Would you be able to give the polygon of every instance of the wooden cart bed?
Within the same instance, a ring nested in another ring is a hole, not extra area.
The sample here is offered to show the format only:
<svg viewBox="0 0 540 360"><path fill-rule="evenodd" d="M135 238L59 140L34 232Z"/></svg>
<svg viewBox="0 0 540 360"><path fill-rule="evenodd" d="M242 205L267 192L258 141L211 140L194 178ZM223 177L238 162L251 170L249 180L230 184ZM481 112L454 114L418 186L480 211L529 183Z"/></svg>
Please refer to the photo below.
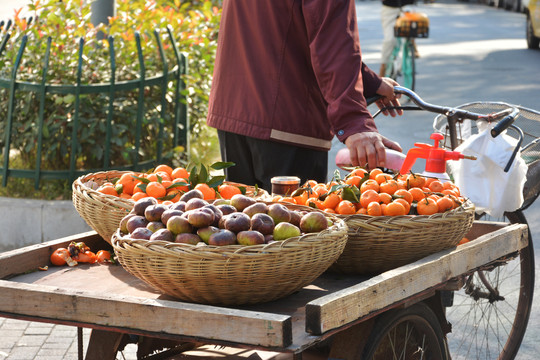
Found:
<svg viewBox="0 0 540 360"><path fill-rule="evenodd" d="M285 352L300 352L322 339L374 316L388 309L421 299L446 286L448 282L463 274L522 248L527 245L527 227L523 225L510 225L476 222L468 237L475 240L466 244L434 254L415 262L373 277L342 275L326 273L302 290L280 300L262 304L238 307L224 307L187 303L159 293L124 270L121 266L80 264L75 267L56 267L49 264L49 256L55 248L66 246L72 241L83 241L95 251L111 247L94 232L85 233L15 250L0 254L0 316L70 325L114 332L136 334L167 339L193 341ZM47 271L36 270L48 264Z"/></svg>

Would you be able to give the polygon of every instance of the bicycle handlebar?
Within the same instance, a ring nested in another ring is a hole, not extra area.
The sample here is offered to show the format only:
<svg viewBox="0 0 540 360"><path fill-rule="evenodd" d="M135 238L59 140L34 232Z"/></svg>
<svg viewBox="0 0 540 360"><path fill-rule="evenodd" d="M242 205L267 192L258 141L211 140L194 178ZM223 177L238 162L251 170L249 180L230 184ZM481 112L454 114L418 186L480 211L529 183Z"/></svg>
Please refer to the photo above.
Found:
<svg viewBox="0 0 540 360"><path fill-rule="evenodd" d="M512 107L509 108L496 113L486 114L480 114L468 111L462 109L436 105L428 103L421 98L412 90L399 86L394 86L394 93L405 95L411 99L420 109L445 115L449 118L457 119L484 120L489 122L496 121L503 117L492 129L491 132L492 137L496 137L512 124L519 113L519 109Z"/></svg>

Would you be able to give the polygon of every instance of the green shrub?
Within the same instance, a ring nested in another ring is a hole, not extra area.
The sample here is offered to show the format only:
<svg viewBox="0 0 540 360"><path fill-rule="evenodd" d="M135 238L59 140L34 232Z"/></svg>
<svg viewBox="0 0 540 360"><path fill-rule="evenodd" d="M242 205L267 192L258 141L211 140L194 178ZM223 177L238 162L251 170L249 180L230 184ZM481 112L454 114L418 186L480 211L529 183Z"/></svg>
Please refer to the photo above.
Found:
<svg viewBox="0 0 540 360"><path fill-rule="evenodd" d="M76 84L80 46L83 41L83 64L81 68L81 84L88 85L110 84L112 75L109 37L113 39L116 70L114 79L116 83L133 81L140 78L141 70L135 36L140 33L145 79L163 75L165 62L169 70L179 66L174 46L188 57L188 73L183 79L186 84L183 94L187 97L189 122L188 131L193 149L193 161L212 163L218 154L216 135L205 124L220 14L220 10L209 1L182 2L178 1L116 0L116 16L110 19L109 25L92 26L90 22L91 2L80 0L44 0L31 0L28 9L34 19L30 24L16 12L7 47L0 56L0 79L10 79L24 35L28 39L17 74L17 83L41 83L47 40L51 41L49 68L45 78L50 87ZM111 131L111 152L109 164L104 162L109 101L108 91L81 95L79 109L80 128L77 134L77 169L116 168L134 163L136 136L133 130L138 111L139 89L115 93ZM163 162L173 163L177 159L185 160L184 148L173 146L176 84L169 78L166 86L145 86L144 91L144 113L142 117L143 131L140 138L139 159L154 159L158 150L156 139L163 125ZM76 96L74 94L58 93L47 93L44 109L42 169L49 170L69 170ZM37 93L18 90L14 101L11 146L18 168L34 169L36 165L39 103ZM0 134L5 134L9 91L5 87L0 89ZM0 139L1 150L5 151L5 139L3 135ZM163 54L159 51L158 40L163 46ZM101 41L97 33L106 34ZM162 94L167 101L161 103Z"/></svg>

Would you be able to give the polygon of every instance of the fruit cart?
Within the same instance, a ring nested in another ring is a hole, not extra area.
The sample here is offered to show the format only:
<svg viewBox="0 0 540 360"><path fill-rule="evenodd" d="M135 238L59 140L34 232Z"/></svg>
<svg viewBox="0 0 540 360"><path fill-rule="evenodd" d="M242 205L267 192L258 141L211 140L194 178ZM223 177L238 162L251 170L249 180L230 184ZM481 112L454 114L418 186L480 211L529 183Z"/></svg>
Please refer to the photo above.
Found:
<svg viewBox="0 0 540 360"><path fill-rule="evenodd" d="M92 332L85 354L78 355L87 359L114 359L125 334L168 342L168 357L162 352L160 358L175 358L173 353L204 344L200 349L184 352L181 356L186 359L211 358L212 354L235 354L236 358L254 358L275 359L288 358L305 359L326 347L325 358L356 359L365 353L371 359L385 335L397 328L405 320L421 335L424 351L432 351L433 358L447 359L447 350L444 338L450 327L445 319L444 300L441 294L460 288L460 283L466 275L518 251L528 244L527 225L476 222L467 236L471 241L374 276L344 275L327 272L299 291L281 299L254 305L222 307L183 302L158 292L126 271L122 266L80 264L74 267L55 267L49 265L49 258L54 249L67 246L71 241L82 241L94 249L107 249L111 246L93 231L11 251L0 254L0 316L19 319L91 328ZM414 341L414 336L402 335L405 342Z"/></svg>

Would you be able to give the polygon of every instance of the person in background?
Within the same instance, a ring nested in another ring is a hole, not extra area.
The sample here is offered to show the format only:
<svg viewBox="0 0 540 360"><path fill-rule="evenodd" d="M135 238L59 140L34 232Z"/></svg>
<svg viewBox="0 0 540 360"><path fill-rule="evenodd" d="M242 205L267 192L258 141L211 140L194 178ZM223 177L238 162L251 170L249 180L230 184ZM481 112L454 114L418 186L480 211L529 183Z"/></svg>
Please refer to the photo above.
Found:
<svg viewBox="0 0 540 360"><path fill-rule="evenodd" d="M366 97L381 95L376 106L399 106L399 101L393 90L397 83L389 78L381 78L362 62L355 5L355 0L224 0L207 121L208 125L217 129L222 159L237 164L225 170L227 180L261 187L270 191L272 177L286 175L300 177L302 183L309 179L326 182L328 155L334 135L347 145L353 165L376 167L385 165L385 148L401 151L399 144L380 135L367 107ZM403 112L391 110L382 113L393 116Z"/></svg>
<svg viewBox="0 0 540 360"><path fill-rule="evenodd" d="M379 74L379 76L385 76L386 69L386 65L388 62L396 43L396 39L394 35L394 27L396 20L399 16L403 6L414 4L415 0L382 0L381 15L381 22L383 30L383 38L381 54L381 64ZM418 52L416 48L416 44L413 39L415 54L418 58Z"/></svg>

